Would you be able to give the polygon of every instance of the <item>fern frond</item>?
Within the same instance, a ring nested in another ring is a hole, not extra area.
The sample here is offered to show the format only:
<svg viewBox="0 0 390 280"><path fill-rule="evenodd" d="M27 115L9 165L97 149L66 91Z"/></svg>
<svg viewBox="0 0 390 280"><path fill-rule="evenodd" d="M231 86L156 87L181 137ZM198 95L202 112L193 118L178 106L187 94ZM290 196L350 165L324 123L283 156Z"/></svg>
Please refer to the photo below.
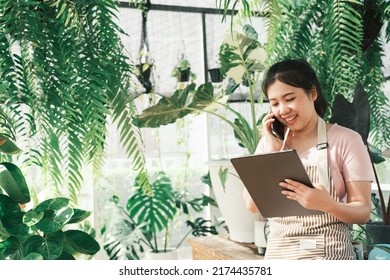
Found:
<svg viewBox="0 0 390 280"><path fill-rule="evenodd" d="M353 89L359 79L359 66L362 60L362 51L363 29L361 10L362 6L351 5L357 1L336 1L329 4L327 13L325 15L324 20L326 24L324 27L327 31L325 39L328 45L327 50L332 52L329 58L331 62L330 77L335 80L332 82L331 95L333 97L338 93L347 96L351 95L351 89Z"/></svg>
<svg viewBox="0 0 390 280"><path fill-rule="evenodd" d="M362 76L362 82L369 96L369 100L371 115L370 139L373 145L382 150L388 149L390 146L390 106L388 97L384 94L382 85L384 84L384 78L382 57L384 56L382 38L377 38L372 44L370 49L365 52L364 57L365 62L362 67L363 71Z"/></svg>

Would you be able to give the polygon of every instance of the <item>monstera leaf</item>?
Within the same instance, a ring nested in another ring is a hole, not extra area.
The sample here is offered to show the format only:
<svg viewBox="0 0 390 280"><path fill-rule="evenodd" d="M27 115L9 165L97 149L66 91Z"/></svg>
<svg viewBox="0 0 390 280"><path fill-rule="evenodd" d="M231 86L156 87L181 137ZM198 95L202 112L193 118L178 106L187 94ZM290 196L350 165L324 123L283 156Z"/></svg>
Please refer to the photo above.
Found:
<svg viewBox="0 0 390 280"><path fill-rule="evenodd" d="M332 115L329 121L331 123L336 123L340 125L351 129L357 132L361 135L363 140L365 144L367 144L370 122L370 109L369 105L368 96L364 90L360 82L356 87L354 93L354 98L351 104L343 95L337 94L334 99L332 109Z"/></svg>
<svg viewBox="0 0 390 280"><path fill-rule="evenodd" d="M145 231L158 232L166 228L175 215L177 210L175 202L174 192L169 177L162 171L153 175L151 187L153 192L152 196L145 194L139 186L136 181L135 185L137 189L134 195L130 197L127 203L127 208L129 212L129 216L136 220L138 225L142 225L145 229Z"/></svg>

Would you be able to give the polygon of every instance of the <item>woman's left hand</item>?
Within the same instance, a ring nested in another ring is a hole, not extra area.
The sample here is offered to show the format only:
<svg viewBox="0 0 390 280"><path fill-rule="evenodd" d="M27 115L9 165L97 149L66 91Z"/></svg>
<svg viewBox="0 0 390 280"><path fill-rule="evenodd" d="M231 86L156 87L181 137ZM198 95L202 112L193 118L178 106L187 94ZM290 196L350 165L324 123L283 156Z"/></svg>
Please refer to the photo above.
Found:
<svg viewBox="0 0 390 280"><path fill-rule="evenodd" d="M285 189L280 192L289 199L294 200L301 204L305 208L313 210L318 210L326 212L326 209L329 209L334 202L327 189L323 186L319 184L313 184L314 188L311 188L299 182L288 179L286 179L285 182L281 182L279 185Z"/></svg>

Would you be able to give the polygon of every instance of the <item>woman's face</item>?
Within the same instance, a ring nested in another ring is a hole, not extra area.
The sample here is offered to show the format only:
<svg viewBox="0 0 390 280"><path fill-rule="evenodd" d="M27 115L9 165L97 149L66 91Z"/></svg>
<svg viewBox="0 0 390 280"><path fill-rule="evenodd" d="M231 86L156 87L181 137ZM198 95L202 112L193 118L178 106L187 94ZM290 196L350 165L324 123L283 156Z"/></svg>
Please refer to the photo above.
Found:
<svg viewBox="0 0 390 280"><path fill-rule="evenodd" d="M304 129L310 121L316 120L317 114L315 110L314 103L317 97L317 92L314 87L308 95L304 89L295 87L276 80L273 84L268 87L268 96L270 103L272 112L275 114L276 118L286 125L292 130L298 131Z"/></svg>

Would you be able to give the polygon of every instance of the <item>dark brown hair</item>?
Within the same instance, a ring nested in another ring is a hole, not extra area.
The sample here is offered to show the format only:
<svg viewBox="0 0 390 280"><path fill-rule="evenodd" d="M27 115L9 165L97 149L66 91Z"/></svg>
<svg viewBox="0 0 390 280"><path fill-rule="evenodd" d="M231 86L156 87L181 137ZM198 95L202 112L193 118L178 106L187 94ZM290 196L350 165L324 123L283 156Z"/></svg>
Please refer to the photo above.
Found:
<svg viewBox="0 0 390 280"><path fill-rule="evenodd" d="M302 59L294 59L290 60L287 60L276 63L270 67L265 76L262 87L264 94L268 99L268 88L277 80L286 84L303 89L309 94L312 88L315 87L317 91L317 98L314 102L315 109L317 113L320 117L323 117L327 108L327 104L325 98L323 97L321 88L316 74L314 70L311 66L306 60Z"/></svg>

